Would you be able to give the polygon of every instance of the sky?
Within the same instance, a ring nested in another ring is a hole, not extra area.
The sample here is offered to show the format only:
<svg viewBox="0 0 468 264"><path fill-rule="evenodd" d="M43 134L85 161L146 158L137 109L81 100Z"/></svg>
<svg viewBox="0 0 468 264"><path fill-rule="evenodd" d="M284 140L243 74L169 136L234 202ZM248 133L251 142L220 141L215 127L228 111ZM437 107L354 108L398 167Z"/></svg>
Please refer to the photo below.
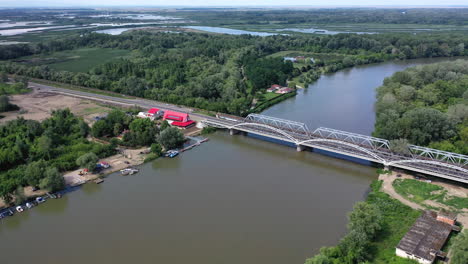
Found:
<svg viewBox="0 0 468 264"><path fill-rule="evenodd" d="M172 0L170 1L164 0L79 0L0 0L0 7L22 7L55 6L63 7L70 6L76 7L77 6L468 6L468 0L381 0L377 1L373 0L287 0L199 0Z"/></svg>

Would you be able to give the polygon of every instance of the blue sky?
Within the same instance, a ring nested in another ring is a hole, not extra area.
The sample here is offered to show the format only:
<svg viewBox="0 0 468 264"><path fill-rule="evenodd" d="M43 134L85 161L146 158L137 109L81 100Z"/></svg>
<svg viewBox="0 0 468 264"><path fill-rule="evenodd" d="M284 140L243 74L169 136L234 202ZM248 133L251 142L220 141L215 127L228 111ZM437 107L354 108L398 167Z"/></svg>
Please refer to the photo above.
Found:
<svg viewBox="0 0 468 264"><path fill-rule="evenodd" d="M468 0L382 0L377 1L367 0L329 0L325 1L321 0L238 0L234 1L230 0L174 0L170 1L164 0L0 0L0 6L4 7L7 6L27 7L38 6L123 6L210 6L421 6L468 6Z"/></svg>

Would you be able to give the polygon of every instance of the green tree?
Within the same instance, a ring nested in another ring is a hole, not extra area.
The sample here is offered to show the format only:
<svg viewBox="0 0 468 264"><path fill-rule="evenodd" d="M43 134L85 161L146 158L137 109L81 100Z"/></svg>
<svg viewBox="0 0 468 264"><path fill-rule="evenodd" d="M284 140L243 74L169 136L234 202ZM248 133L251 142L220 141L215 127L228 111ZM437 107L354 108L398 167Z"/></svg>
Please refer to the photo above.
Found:
<svg viewBox="0 0 468 264"><path fill-rule="evenodd" d="M15 195L14 193L15 199L15 205L19 205L25 203L27 199L24 192L24 187L19 185L15 191Z"/></svg>
<svg viewBox="0 0 468 264"><path fill-rule="evenodd" d="M161 145L157 143L153 143L151 146L151 152L158 156L158 157L162 155L162 149Z"/></svg>
<svg viewBox="0 0 468 264"><path fill-rule="evenodd" d="M161 132L158 139L161 145L167 150L179 147L180 146L184 143L185 139L181 131L177 128L173 127L169 127Z"/></svg>
<svg viewBox="0 0 468 264"><path fill-rule="evenodd" d="M0 72L0 83L4 83L8 82L8 74L7 76L6 72Z"/></svg>
<svg viewBox="0 0 468 264"><path fill-rule="evenodd" d="M165 129L170 127L170 125L168 121L167 120L163 120L161 123L160 127L160 131L166 130Z"/></svg>
<svg viewBox="0 0 468 264"><path fill-rule="evenodd" d="M26 167L24 171L24 177L27 183L28 184L32 186L39 186L40 181L44 178L44 174L46 167L46 163L43 159L38 161L29 163Z"/></svg>
<svg viewBox="0 0 468 264"><path fill-rule="evenodd" d="M42 135L42 136L38 138L37 143L37 153L41 158L46 159L46 160L51 158L52 156L53 146L53 142L51 138L50 137L46 135Z"/></svg>
<svg viewBox="0 0 468 264"><path fill-rule="evenodd" d="M297 83L293 81L291 81L288 83L288 87L291 88L296 88Z"/></svg>
<svg viewBox="0 0 468 264"><path fill-rule="evenodd" d="M76 162L77 165L83 168L87 168L89 171L93 171L96 167L96 163L97 163L99 159L95 153L89 152L91 153L88 153L84 154L77 159Z"/></svg>
<svg viewBox="0 0 468 264"><path fill-rule="evenodd" d="M65 186L65 181L63 176L61 175L56 167L50 167L45 170L45 178L41 180L40 187L43 189L47 189L53 192L56 191L63 189Z"/></svg>
<svg viewBox="0 0 468 264"><path fill-rule="evenodd" d="M451 263L454 264L465 264L468 259L468 230L466 229L462 232L456 237L454 242L452 246L452 252Z"/></svg>
<svg viewBox="0 0 468 264"><path fill-rule="evenodd" d="M111 128L106 120L101 119L101 120L96 121L92 127L91 132L91 133L93 136L98 138L101 137L108 135L112 132L112 128Z"/></svg>
<svg viewBox="0 0 468 264"><path fill-rule="evenodd" d="M9 110L10 108L10 106L9 97L5 95L0 95L0 112L5 112Z"/></svg>
<svg viewBox="0 0 468 264"><path fill-rule="evenodd" d="M353 211L349 215L349 220L348 229L356 231L360 233L366 234L369 239L372 239L375 235L381 228L382 220L382 214L379 209L376 205L364 202L359 202L353 206Z"/></svg>
<svg viewBox="0 0 468 264"><path fill-rule="evenodd" d="M409 146L409 143L407 139L393 139L395 140L390 140L390 148L393 152L405 155L407 155L411 154L411 153L408 146Z"/></svg>
<svg viewBox="0 0 468 264"><path fill-rule="evenodd" d="M455 135L454 125L453 122L448 119L446 115L436 109L428 108L416 108L418 109L411 110L405 113L399 123L402 130L402 137L407 139L412 143L418 145L426 145L433 141L443 140L451 137Z"/></svg>
<svg viewBox="0 0 468 264"><path fill-rule="evenodd" d="M115 123L113 129L113 134L114 136L118 136L123 130L123 125L120 123Z"/></svg>

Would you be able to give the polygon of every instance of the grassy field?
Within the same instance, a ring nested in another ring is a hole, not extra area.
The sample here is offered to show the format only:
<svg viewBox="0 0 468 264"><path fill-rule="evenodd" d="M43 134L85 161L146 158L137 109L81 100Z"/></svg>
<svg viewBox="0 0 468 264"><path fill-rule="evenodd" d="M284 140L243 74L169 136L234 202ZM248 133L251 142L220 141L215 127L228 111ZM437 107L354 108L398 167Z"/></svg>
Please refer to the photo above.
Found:
<svg viewBox="0 0 468 264"><path fill-rule="evenodd" d="M31 80L31 81L37 83L46 85L59 88L67 88L67 89L79 91L97 94L121 98L132 98L132 96L128 96L121 94L109 91L102 90L85 87L77 86L69 84L50 81L39 79L34 79L36 78L32 79Z"/></svg>
<svg viewBox="0 0 468 264"><path fill-rule="evenodd" d="M460 210L468 207L468 198L464 197L453 196L449 195L447 190L440 186L425 182L411 179L398 179L393 182L393 186L395 191L407 199L422 205L429 208L432 208L432 206L427 206L424 201L428 200L437 202L444 205L451 207L456 210Z"/></svg>
<svg viewBox="0 0 468 264"><path fill-rule="evenodd" d="M127 50L96 48L83 48L74 50L57 52L46 55L38 55L25 57L15 60L16 62L25 63L32 65L47 65L52 68L58 70L62 70L74 72L85 72L98 65L112 60L118 58L128 56L131 52Z"/></svg>
<svg viewBox="0 0 468 264"><path fill-rule="evenodd" d="M281 94L273 93L266 92L268 93L264 94L265 100L265 101L273 99L279 96L281 96Z"/></svg>

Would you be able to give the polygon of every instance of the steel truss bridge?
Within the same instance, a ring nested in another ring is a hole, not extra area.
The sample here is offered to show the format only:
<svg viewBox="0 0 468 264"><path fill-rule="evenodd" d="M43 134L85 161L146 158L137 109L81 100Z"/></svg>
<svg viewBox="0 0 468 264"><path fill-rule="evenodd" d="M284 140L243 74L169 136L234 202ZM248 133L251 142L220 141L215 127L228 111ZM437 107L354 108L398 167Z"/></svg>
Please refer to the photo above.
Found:
<svg viewBox="0 0 468 264"><path fill-rule="evenodd" d="M313 131L309 130L306 124L302 123L258 114L250 114L245 119L228 117L208 118L201 122L206 126L229 129L231 135L241 132L250 133L295 144L298 151L303 151L307 147L326 151L373 162L381 164L388 168L393 167L426 174L451 180L464 183L468 183L468 156L429 148L412 145L408 145L409 154L405 155L394 152L391 148L388 140L322 127L318 128Z"/></svg>

